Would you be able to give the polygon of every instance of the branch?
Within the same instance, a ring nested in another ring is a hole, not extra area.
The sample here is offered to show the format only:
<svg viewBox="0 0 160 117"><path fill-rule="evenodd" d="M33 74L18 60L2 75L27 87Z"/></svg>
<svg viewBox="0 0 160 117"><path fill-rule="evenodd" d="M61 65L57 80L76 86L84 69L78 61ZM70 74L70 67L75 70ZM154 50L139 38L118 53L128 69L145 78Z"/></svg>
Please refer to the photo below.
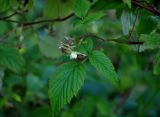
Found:
<svg viewBox="0 0 160 117"><path fill-rule="evenodd" d="M116 113L120 110L118 109L122 109L121 108L125 103L129 97L132 91L132 89L129 89L128 91L123 94L122 95L122 96L115 107L113 111L115 113Z"/></svg>
<svg viewBox="0 0 160 117"><path fill-rule="evenodd" d="M152 5L147 4L149 5L147 5L143 3L141 3L136 0L132 0L131 3L136 6L143 8L147 10L155 15L160 17L160 11L156 10L158 9Z"/></svg>
<svg viewBox="0 0 160 117"><path fill-rule="evenodd" d="M7 16L5 16L1 18L0 19L0 20L4 20L8 19L13 16L19 14L16 12L13 13Z"/></svg>
<svg viewBox="0 0 160 117"><path fill-rule="evenodd" d="M27 12L27 10L23 10L21 11L15 10L13 13L7 16L1 17L0 20L6 20L12 17L13 16L21 14Z"/></svg>
<svg viewBox="0 0 160 117"><path fill-rule="evenodd" d="M136 14L136 15L133 26L132 27L131 32L129 34L128 40L130 40L132 35L134 31L135 26L138 18L138 10Z"/></svg>
<svg viewBox="0 0 160 117"><path fill-rule="evenodd" d="M114 42L122 44L133 45L141 45L145 42L134 41L130 41L128 40L128 36L123 37L119 37L123 39L117 39L119 38L113 39L108 39L102 38L96 35L89 33L91 34L86 33L88 34L85 34L81 36L80 36L76 38L80 40L78 44L78 48L79 48L83 40L84 40L89 37L90 37L100 40L100 41L96 47L96 49L100 49L98 48L102 47L102 45L106 42Z"/></svg>
<svg viewBox="0 0 160 117"><path fill-rule="evenodd" d="M61 18L52 19L42 20L30 22L19 22L21 21L7 19L3 20L4 21L8 22L17 23L19 25L23 26L27 26L34 25L42 23L48 23L53 22L51 23L56 22L62 22L68 19L73 16L75 15L73 13L65 17Z"/></svg>

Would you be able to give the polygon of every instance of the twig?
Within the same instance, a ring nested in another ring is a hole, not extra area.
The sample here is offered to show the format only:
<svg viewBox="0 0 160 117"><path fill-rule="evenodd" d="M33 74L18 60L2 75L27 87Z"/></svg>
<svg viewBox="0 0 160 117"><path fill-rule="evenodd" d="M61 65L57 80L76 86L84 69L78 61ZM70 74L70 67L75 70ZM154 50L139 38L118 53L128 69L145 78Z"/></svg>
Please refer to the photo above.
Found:
<svg viewBox="0 0 160 117"><path fill-rule="evenodd" d="M100 40L100 43L97 45L96 49L97 49L103 45L105 41L106 42L114 42L121 43L116 40L118 39L105 39L93 34L87 34L83 35L77 38L80 39L81 39L79 44L77 45L79 45L83 42L80 42L84 40L84 39L88 37L92 37ZM125 43L123 44L136 45L141 45L145 42L138 42L140 41L136 42L130 42L129 40Z"/></svg>
<svg viewBox="0 0 160 117"><path fill-rule="evenodd" d="M73 13L65 17L61 18L52 19L42 20L30 22L21 22L16 20L12 20L8 19L2 21L10 22L15 23L17 23L18 25L25 26L36 25L37 24L44 23L57 22L62 22L68 19L73 16L75 15Z"/></svg>
<svg viewBox="0 0 160 117"><path fill-rule="evenodd" d="M139 44L137 45L141 45L145 42L128 42L128 44L134 45Z"/></svg>
<svg viewBox="0 0 160 117"><path fill-rule="evenodd" d="M1 18L0 19L0 20L4 20L8 19L13 16L18 14L18 12L15 12L7 16L5 16Z"/></svg>
<svg viewBox="0 0 160 117"><path fill-rule="evenodd" d="M133 26L132 25L131 33L130 31L128 39L129 41L134 31L135 26L138 18L138 10L136 14L136 15Z"/></svg>
<svg viewBox="0 0 160 117"><path fill-rule="evenodd" d="M26 26L38 24L43 23L56 22L60 21L60 22L64 21L68 19L74 15L73 13L63 18L59 18L53 19L43 20L31 22L22 22L14 20L11 20L7 19L17 14L19 13L17 12L14 13L8 16L6 16L2 18L0 18L0 20L2 20L8 22L16 23L20 25ZM147 5L143 3L141 3L135 0L132 0L131 3L136 6L138 6L147 10L156 15L160 17L160 11L157 10L157 8L151 5Z"/></svg>
<svg viewBox="0 0 160 117"><path fill-rule="evenodd" d="M136 0L132 0L131 3L136 6L143 8L147 10L155 15L160 17L160 11L157 10L157 8L151 5L147 5L143 3L141 3Z"/></svg>
<svg viewBox="0 0 160 117"><path fill-rule="evenodd" d="M125 93L124 93L118 102L113 111L115 113L117 113L119 110L124 104L127 100L130 95L132 90L130 89Z"/></svg>
<svg viewBox="0 0 160 117"><path fill-rule="evenodd" d="M105 39L97 37L95 37L101 39L101 41L96 48L97 49L99 49L104 43L104 42L108 41L106 42L114 42L118 43L118 41L115 41L118 39ZM138 41L135 42L131 42L129 41L126 43L123 44L136 45L141 45L145 42L138 42L140 41L136 42Z"/></svg>
<svg viewBox="0 0 160 117"><path fill-rule="evenodd" d="M0 20L6 20L12 17L13 16L20 14L21 14L27 11L27 10L20 11L16 10L13 12L13 13L7 16L1 17Z"/></svg>

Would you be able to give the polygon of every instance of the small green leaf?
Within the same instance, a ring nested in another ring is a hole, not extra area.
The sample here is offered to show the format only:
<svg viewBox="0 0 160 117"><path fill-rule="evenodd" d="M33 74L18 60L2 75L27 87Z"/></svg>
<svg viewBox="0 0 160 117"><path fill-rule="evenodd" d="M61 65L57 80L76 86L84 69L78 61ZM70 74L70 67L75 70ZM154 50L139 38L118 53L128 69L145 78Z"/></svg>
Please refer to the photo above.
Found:
<svg viewBox="0 0 160 117"><path fill-rule="evenodd" d="M85 77L85 70L84 65L79 63L74 62L70 62L62 65L58 68L56 73L55 73L53 78L50 80L49 91L49 95L53 112L55 113L63 107L66 103L70 102L72 97L76 95L81 87L82 87Z"/></svg>
<svg viewBox="0 0 160 117"><path fill-rule="evenodd" d="M110 39L110 41L111 41L122 44L128 44L129 43L128 36L129 35L124 35L126 36L121 36L117 38L113 39Z"/></svg>
<svg viewBox="0 0 160 117"><path fill-rule="evenodd" d="M144 44L140 46L140 49L141 51L147 49L152 49L159 48L160 46L160 34L155 33L153 34L148 34L150 35L144 34L143 33L140 37L140 41L143 41L144 43Z"/></svg>
<svg viewBox="0 0 160 117"><path fill-rule="evenodd" d="M98 99L96 102L97 110L99 110L99 111L102 115L108 117L106 116L111 117L109 116L111 113L112 112L110 107L109 106L108 102L104 99Z"/></svg>
<svg viewBox="0 0 160 117"><path fill-rule="evenodd" d="M78 18L74 20L73 23L73 27L78 27L79 25L79 27L83 25L83 21L80 19Z"/></svg>
<svg viewBox="0 0 160 117"><path fill-rule="evenodd" d="M123 0L124 3L128 5L129 8L131 8L131 0Z"/></svg>
<svg viewBox="0 0 160 117"><path fill-rule="evenodd" d="M89 60L90 62L100 73L101 74L106 78L110 80L114 85L117 85L118 81L119 81L116 73L114 67L108 57L103 53L99 51L93 51L89 56Z"/></svg>
<svg viewBox="0 0 160 117"><path fill-rule="evenodd" d="M14 98L17 102L21 102L22 100L20 96L18 94L14 93L12 94L13 100Z"/></svg>
<svg viewBox="0 0 160 117"><path fill-rule="evenodd" d="M83 23L89 23L97 20L104 16L106 14L103 12L97 12L90 14L86 17L84 18Z"/></svg>
<svg viewBox="0 0 160 117"><path fill-rule="evenodd" d="M159 52L156 56L156 58L153 70L154 74L159 75L160 73L160 54Z"/></svg>
<svg viewBox="0 0 160 117"><path fill-rule="evenodd" d="M17 73L21 71L23 66L24 66L25 62L23 58L16 50L12 48L8 48L1 46L0 47L0 65L1 65L11 70L12 70L12 71Z"/></svg>
<svg viewBox="0 0 160 117"><path fill-rule="evenodd" d="M86 0L75 0L74 12L77 17L84 18L87 14L90 7L90 2Z"/></svg>
<svg viewBox="0 0 160 117"><path fill-rule="evenodd" d="M30 9L32 9L34 4L34 0L29 0L28 5L27 3L27 8Z"/></svg>
<svg viewBox="0 0 160 117"><path fill-rule="evenodd" d="M80 52L84 53L85 54L90 53L88 52L92 51L93 47L93 43L92 39L88 38L86 39L85 39L82 43L80 47Z"/></svg>

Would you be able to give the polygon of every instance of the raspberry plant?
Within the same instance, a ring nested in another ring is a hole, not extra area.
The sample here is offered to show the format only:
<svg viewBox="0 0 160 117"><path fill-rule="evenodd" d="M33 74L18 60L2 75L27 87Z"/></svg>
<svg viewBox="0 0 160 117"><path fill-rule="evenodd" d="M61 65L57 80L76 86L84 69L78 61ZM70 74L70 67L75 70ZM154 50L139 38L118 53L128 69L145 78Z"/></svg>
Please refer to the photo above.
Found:
<svg viewBox="0 0 160 117"><path fill-rule="evenodd" d="M0 63L0 116L5 117L29 117L35 116L42 117L49 117L53 116L64 117L77 117L81 116L88 117L135 117L133 116L146 117L151 116L156 117L160 117L159 110L160 106L159 95L160 55L159 51L160 43L160 0L0 0Z"/></svg>

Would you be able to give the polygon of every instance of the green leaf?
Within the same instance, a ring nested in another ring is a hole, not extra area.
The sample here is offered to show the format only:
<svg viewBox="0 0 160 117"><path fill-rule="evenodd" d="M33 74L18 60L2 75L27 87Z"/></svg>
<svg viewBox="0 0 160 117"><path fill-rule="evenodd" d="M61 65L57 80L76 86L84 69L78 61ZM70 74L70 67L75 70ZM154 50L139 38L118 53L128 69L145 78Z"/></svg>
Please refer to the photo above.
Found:
<svg viewBox="0 0 160 117"><path fill-rule="evenodd" d="M96 12L91 14L90 14L86 17L84 18L83 23L89 23L97 20L106 15L105 14L104 12Z"/></svg>
<svg viewBox="0 0 160 117"><path fill-rule="evenodd" d="M52 58L56 58L60 56L61 54L60 49L58 47L59 40L50 36L46 35L42 36L41 35L38 41L39 48L42 54L47 57Z"/></svg>
<svg viewBox="0 0 160 117"><path fill-rule="evenodd" d="M153 33L155 34L148 34L150 35L144 34L143 33L140 37L140 41L143 41L144 43L144 44L140 46L140 50L142 51L146 49L152 49L159 48L160 46L160 34Z"/></svg>
<svg viewBox="0 0 160 117"><path fill-rule="evenodd" d="M86 38L81 44L80 48L80 52L81 52L85 54L90 53L88 52L92 51L93 47L93 43L92 39L88 38Z"/></svg>
<svg viewBox="0 0 160 117"><path fill-rule="evenodd" d="M37 93L40 88L42 88L43 84L43 82L36 76L32 74L28 74L26 78L27 90L28 95L29 94L33 94ZM32 82L31 83L31 81L32 81Z"/></svg>
<svg viewBox="0 0 160 117"><path fill-rule="evenodd" d="M39 106L34 109L33 109L30 111L28 116L31 117L37 117L35 116L42 117L52 117L52 114L49 106L47 105L41 105L43 106Z"/></svg>
<svg viewBox="0 0 160 117"><path fill-rule="evenodd" d="M129 43L128 36L129 35L124 35L126 36L121 36L117 38L113 39L107 39L109 40L117 43L124 44L128 44Z"/></svg>
<svg viewBox="0 0 160 117"><path fill-rule="evenodd" d="M132 27L133 26L134 18L131 12L124 10L123 11L121 15L121 21L123 34L128 35L130 30Z"/></svg>
<svg viewBox="0 0 160 117"><path fill-rule="evenodd" d="M6 32L7 32L8 29L9 31L9 27L8 23L0 22L0 27L1 27L0 31L0 35L2 35Z"/></svg>
<svg viewBox="0 0 160 117"><path fill-rule="evenodd" d="M16 5L13 7L18 6L19 6L19 1L17 0L9 0L11 5ZM8 0L6 0L6 1L7 1Z"/></svg>
<svg viewBox="0 0 160 117"><path fill-rule="evenodd" d="M55 73L53 78L51 78L49 88L49 95L53 112L55 113L63 107L66 103L71 101L71 98L77 94L79 90L82 86L85 78L85 70L84 65L79 63L74 62L70 62L62 65L58 68L56 73Z"/></svg>
<svg viewBox="0 0 160 117"><path fill-rule="evenodd" d="M64 17L68 15L73 12L74 0L47 0L46 4L44 5L43 14L45 17L54 18L60 17Z"/></svg>
<svg viewBox="0 0 160 117"><path fill-rule="evenodd" d="M137 27L136 28L138 34L148 34L152 32L156 27L157 23L157 21L155 17L142 17L144 18L140 19L140 21Z"/></svg>
<svg viewBox="0 0 160 117"><path fill-rule="evenodd" d="M128 5L129 8L131 8L131 0L123 0L124 3Z"/></svg>
<svg viewBox="0 0 160 117"><path fill-rule="evenodd" d="M93 4L91 8L96 11L103 11L101 10L105 11L109 9L114 9L119 8L123 6L122 2L119 0L98 0L94 5Z"/></svg>
<svg viewBox="0 0 160 117"><path fill-rule="evenodd" d="M0 6L1 4L0 11L4 11L8 9L10 6L10 0L0 0Z"/></svg>
<svg viewBox="0 0 160 117"><path fill-rule="evenodd" d="M85 26L83 24L83 20L80 19L78 18L74 20L73 23L73 27L78 27Z"/></svg>
<svg viewBox="0 0 160 117"><path fill-rule="evenodd" d="M0 65L1 65L11 70L12 70L12 71L17 73L21 71L25 63L24 59L23 58L16 50L12 48L8 48L1 46L0 47Z"/></svg>
<svg viewBox="0 0 160 117"><path fill-rule="evenodd" d="M29 0L28 5L27 3L27 7L29 10L32 9L34 4L34 0Z"/></svg>
<svg viewBox="0 0 160 117"><path fill-rule="evenodd" d="M99 99L96 101L97 111L98 109L101 114L102 115L108 117L106 116L111 117L109 116L111 112L112 112L110 107L109 106L108 102L104 99Z"/></svg>
<svg viewBox="0 0 160 117"><path fill-rule="evenodd" d="M18 102L22 102L22 100L20 96L21 95L19 95L15 93L12 94L13 99L17 101Z"/></svg>
<svg viewBox="0 0 160 117"><path fill-rule="evenodd" d="M153 70L154 74L159 75L160 73L160 54L159 52L156 56L156 58Z"/></svg>
<svg viewBox="0 0 160 117"><path fill-rule="evenodd" d="M75 104L72 108L71 113L73 113L73 116L72 117L92 117L93 113L94 113L95 107L96 106L95 103L95 99L91 97L87 96L83 98L84 99L77 101L79 102ZM70 117L72 116L68 116L67 117ZM67 116L65 116L63 116L65 117Z"/></svg>
<svg viewBox="0 0 160 117"><path fill-rule="evenodd" d="M77 17L84 18L87 14L90 7L90 2L86 0L75 0L74 12Z"/></svg>
<svg viewBox="0 0 160 117"><path fill-rule="evenodd" d="M103 53L99 51L93 51L89 56L89 60L91 64L92 65L99 71L101 75L102 75L109 80L115 85L117 85L118 81L118 78L116 73L114 67L108 57Z"/></svg>

